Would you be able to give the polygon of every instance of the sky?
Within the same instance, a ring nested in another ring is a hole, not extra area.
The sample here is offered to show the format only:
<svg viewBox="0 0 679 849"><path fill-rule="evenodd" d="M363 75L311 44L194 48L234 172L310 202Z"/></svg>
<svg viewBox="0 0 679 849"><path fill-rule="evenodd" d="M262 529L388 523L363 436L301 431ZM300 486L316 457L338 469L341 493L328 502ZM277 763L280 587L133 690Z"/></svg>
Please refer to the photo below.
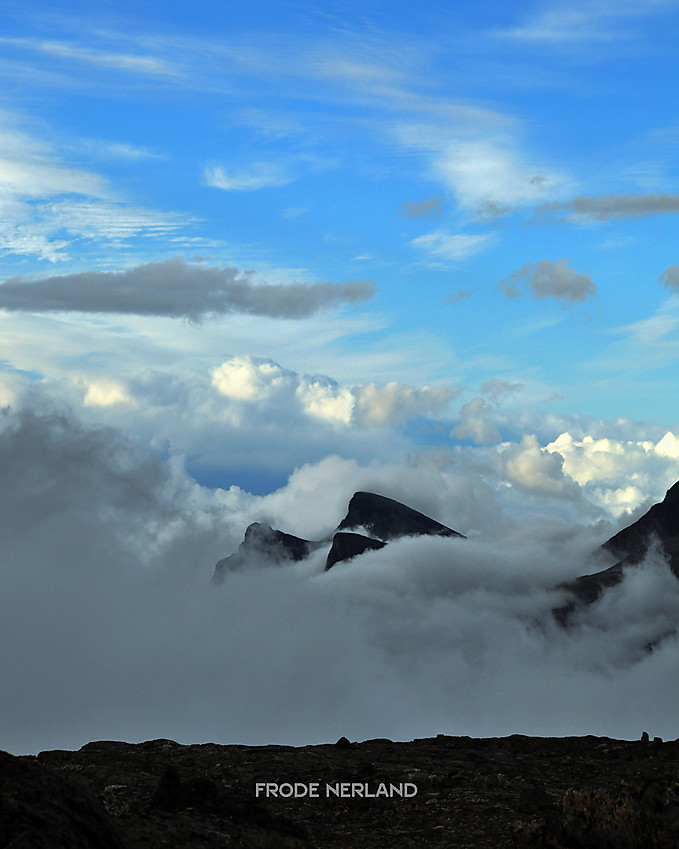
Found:
<svg viewBox="0 0 679 849"><path fill-rule="evenodd" d="M573 643L535 629L557 581L591 570L587 554L655 503L679 477L679 402L674 388L679 349L679 121L675 102L677 0L499 3L301 2L88 3L0 2L0 471L3 477L5 678L16 696L4 696L6 748L18 751L84 743L93 736L173 736L185 742L219 735L224 742L305 742L353 734L476 733L640 733L645 719L674 737L669 650L640 661L637 642L663 630L677 600L659 562L584 623ZM407 544L368 556L377 570L369 580L351 570L321 582L322 563L312 562L283 574L265 565L217 590L209 584L214 562L235 550L251 520L314 539L331 532L356 489L372 489L406 502L477 541L493 576L458 594L444 563L473 555L430 549L431 575L412 576ZM575 679L583 710L557 710L549 695ZM524 684L502 721L497 707L509 687L498 666ZM641 635L622 624L635 596L645 611ZM459 713L449 709L452 686L469 689ZM220 662L241 696L212 680ZM379 727L387 704L401 704L388 730ZM292 701L307 687L306 708L294 721ZM613 722L611 706L627 700L629 715ZM187 678L187 690L167 696L177 676ZM531 603L513 605L529 581ZM143 691L151 668L157 669L153 693ZM469 590L479 615L467 621ZM220 702L232 719L220 726ZM176 662L162 657L165 639Z"/></svg>

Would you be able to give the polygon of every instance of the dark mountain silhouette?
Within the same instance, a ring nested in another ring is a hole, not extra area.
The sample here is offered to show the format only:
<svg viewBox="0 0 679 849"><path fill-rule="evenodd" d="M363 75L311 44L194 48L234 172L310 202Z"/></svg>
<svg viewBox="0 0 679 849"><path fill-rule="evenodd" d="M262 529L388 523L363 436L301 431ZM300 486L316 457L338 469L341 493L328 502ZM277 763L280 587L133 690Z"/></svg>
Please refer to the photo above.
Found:
<svg viewBox="0 0 679 849"><path fill-rule="evenodd" d="M462 534L400 502L376 493L359 491L352 496L347 511L331 540L305 540L258 522L250 525L237 552L216 563L213 581L220 582L228 571L242 568L259 560L283 564L302 560L321 547L329 546L325 570L368 551L382 548L391 540L406 536L440 536L466 538ZM566 625L574 611L597 601L603 592L619 583L624 578L625 570L641 562L653 546L666 558L675 576L679 579L679 482L668 490L663 501L655 505L639 519L607 540L593 556L613 555L618 561L603 570L582 576L558 586L568 594L567 603L551 611L561 624Z"/></svg>
<svg viewBox="0 0 679 849"><path fill-rule="evenodd" d="M347 514L338 526L331 543L329 538L313 541L300 538L272 528L268 525L254 522L246 530L244 539L237 552L221 560L216 564L213 582L220 582L228 572L242 568L258 559L278 563L299 561L320 547L331 544L326 563L326 570L338 563L369 550L381 548L390 540L405 536L430 535L465 537L460 533L398 501L378 494L360 491L355 493L350 500ZM362 530L368 533L348 533L353 528Z"/></svg>
<svg viewBox="0 0 679 849"><path fill-rule="evenodd" d="M371 535L385 542L402 536L431 535L453 536L462 537L463 535L400 502L384 496L369 492L358 491L354 494L350 500L347 514L338 526L337 531L363 528Z"/></svg>
<svg viewBox="0 0 679 849"><path fill-rule="evenodd" d="M663 501L653 506L638 520L613 536L601 546L601 550L618 558L618 562L601 571L579 577L559 586L573 594L567 604L553 611L558 621L565 623L578 606L590 604L596 601L606 589L616 585L623 579L626 568L641 562L653 546L657 546L659 553L666 558L674 575L679 579L679 481L667 491Z"/></svg>
<svg viewBox="0 0 679 849"><path fill-rule="evenodd" d="M236 570L258 559L264 559L268 562L282 563L299 561L305 558L314 550L325 543L322 541L312 541L303 539L272 528L267 524L257 522L249 525L245 532L244 539L237 552L220 560L215 567L213 582L220 582L228 571Z"/></svg>
<svg viewBox="0 0 679 849"><path fill-rule="evenodd" d="M602 547L624 563L638 563L645 557L651 545L658 543L675 576L679 578L679 481L667 491L664 501L655 505L638 520L609 539Z"/></svg>
<svg viewBox="0 0 679 849"><path fill-rule="evenodd" d="M360 534L348 532L339 532L334 535L331 548L328 554L326 561L325 570L328 570L337 563L351 558L363 553L367 550L376 550L384 547L387 543Z"/></svg>

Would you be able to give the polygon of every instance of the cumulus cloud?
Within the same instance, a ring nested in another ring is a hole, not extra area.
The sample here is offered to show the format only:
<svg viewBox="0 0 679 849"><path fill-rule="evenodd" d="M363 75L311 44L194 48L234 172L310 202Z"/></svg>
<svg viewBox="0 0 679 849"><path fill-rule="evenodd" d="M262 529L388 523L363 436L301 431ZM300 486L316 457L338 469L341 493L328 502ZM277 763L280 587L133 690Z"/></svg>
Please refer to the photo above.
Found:
<svg viewBox="0 0 679 849"><path fill-rule="evenodd" d="M502 379L496 378L482 383L481 390L486 397L476 397L466 404L460 409L460 422L449 432L452 439L470 440L477 445L487 445L499 443L502 438L497 426L492 420L498 407L505 398L520 391L524 385L520 383L511 383Z"/></svg>
<svg viewBox="0 0 679 849"><path fill-rule="evenodd" d="M615 514L628 513L641 504L648 506L649 495L660 482L659 489L668 488L679 478L679 437L669 430L659 440L643 439L639 440L589 436L575 437L566 431L546 445L544 450L561 457L564 472L586 491L589 499Z"/></svg>
<svg viewBox="0 0 679 849"><path fill-rule="evenodd" d="M87 388L83 401L84 406L97 407L109 407L121 403L125 404L132 403L132 399L129 394L128 389L122 381L107 379L96 379L89 382Z"/></svg>
<svg viewBox="0 0 679 849"><path fill-rule="evenodd" d="M241 273L237 269L190 264L179 258L147 263L128 270L115 272L91 271L38 279L10 278L0 285L0 308L13 311L66 311L164 316L199 321L205 317L235 313L242 313L279 318L305 318L325 308L343 303L354 303L372 298L375 285L369 281L351 281L343 283L283 284L256 283L251 273Z"/></svg>
<svg viewBox="0 0 679 849"><path fill-rule="evenodd" d="M539 215L550 216L565 214L570 220L591 220L602 221L644 217L650 215L679 213L679 194L648 193L635 195L631 194L588 196L579 196L567 201L558 201L540 205L536 210Z"/></svg>
<svg viewBox="0 0 679 849"><path fill-rule="evenodd" d="M392 381L383 386L370 383L353 389L356 399L355 416L357 421L365 425L403 422L415 416L441 413L448 405L457 392L455 388L426 386L419 388L400 384Z"/></svg>
<svg viewBox="0 0 679 849"><path fill-rule="evenodd" d="M520 286L526 289L537 299L554 298L572 303L583 301L596 295L596 287L590 276L579 273L569 267L569 260L565 258L557 261L542 260L534 264L530 263L524 264L520 270L501 280L499 286L510 299L521 295Z"/></svg>
<svg viewBox="0 0 679 849"><path fill-rule="evenodd" d="M527 435L522 438L520 445L509 448L501 455L504 476L514 486L528 493L536 495L563 497L574 497L580 494L577 485L564 471L564 458L557 452L553 453L539 445L536 435Z"/></svg>
<svg viewBox="0 0 679 849"><path fill-rule="evenodd" d="M505 491L482 481L471 466L414 457L385 466L359 464L336 457L299 469L280 491L259 499L234 488L211 492L195 486L176 463L161 460L112 429L88 428L60 410L45 408L5 413L0 426L2 568L0 572L0 665L3 677L3 747L18 754L49 748L76 748L93 739L141 740L166 737L189 743L303 744L384 736L399 740L442 733L473 736L593 734L637 738L641 728L671 738L676 730L677 640L669 636L650 654L642 647L668 631L679 616L679 585L662 562L649 558L566 634L550 623L549 610L564 597L554 586L588 570L586 551L606 539L606 529L566 538L542 520L539 533L509 521L497 503ZM262 567L231 574L221 588L209 584L215 561L236 548L246 523L267 516L288 531L318 534L341 518L353 489L372 489L399 499L464 532L480 529L475 539L405 539L323 574L323 552L289 568ZM537 473L553 483L555 473L542 465Z"/></svg>
<svg viewBox="0 0 679 849"><path fill-rule="evenodd" d="M349 388L341 386L327 376L300 374L284 369L275 362L247 357L232 357L212 371L212 382L219 392L234 401L256 402L279 405L289 415L295 410L331 424L386 425L400 424L418 415L439 413L444 410L456 393L455 388L426 386L418 388L393 382L380 386L373 382Z"/></svg>
<svg viewBox="0 0 679 849"><path fill-rule="evenodd" d="M483 398L477 397L462 407L460 411L461 421L450 433L451 438L464 439L470 439L477 444L490 444L500 442L501 436L496 426L491 422L487 420L486 416L490 411L490 407Z"/></svg>

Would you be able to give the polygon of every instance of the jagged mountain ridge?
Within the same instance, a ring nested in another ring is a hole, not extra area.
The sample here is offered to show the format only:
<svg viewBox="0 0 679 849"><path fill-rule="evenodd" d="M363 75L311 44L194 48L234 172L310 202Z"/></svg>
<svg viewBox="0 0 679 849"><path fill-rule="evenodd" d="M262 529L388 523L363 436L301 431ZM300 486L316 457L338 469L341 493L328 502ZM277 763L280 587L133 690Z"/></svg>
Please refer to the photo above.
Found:
<svg viewBox="0 0 679 849"><path fill-rule="evenodd" d="M357 491L351 498L346 516L341 520L333 536L320 540L306 540L283 532L261 523L253 523L247 528L243 542L236 553L219 561L215 568L214 581L219 582L229 570L241 568L255 557L265 558L268 562L283 563L300 561L322 546L330 545L325 566L326 571L340 563L369 551L383 548L391 540L406 536L434 535L467 539L464 535L398 501L376 493ZM679 481L667 491L663 501L653 506L639 519L604 542L598 551L620 558L615 564L603 570L582 576L559 585L558 589L566 590L570 597L565 605L552 611L559 621L565 625L576 608L596 601L605 590L618 584L623 578L626 569L642 561L651 546L657 546L660 553L665 556L674 575L679 579Z"/></svg>
<svg viewBox="0 0 679 849"><path fill-rule="evenodd" d="M312 552L325 545L330 547L325 567L326 571L338 563L349 559L366 551L381 548L390 540L406 536L437 535L465 538L462 534L402 503L377 493L358 491L351 498L346 516L341 520L333 536L320 540L307 540L274 529L263 523L252 523L246 530L244 538L237 552L221 560L216 564L213 582L220 582L228 571L241 568L254 559L262 558L275 563L295 562L305 558ZM358 533L359 529L368 533Z"/></svg>

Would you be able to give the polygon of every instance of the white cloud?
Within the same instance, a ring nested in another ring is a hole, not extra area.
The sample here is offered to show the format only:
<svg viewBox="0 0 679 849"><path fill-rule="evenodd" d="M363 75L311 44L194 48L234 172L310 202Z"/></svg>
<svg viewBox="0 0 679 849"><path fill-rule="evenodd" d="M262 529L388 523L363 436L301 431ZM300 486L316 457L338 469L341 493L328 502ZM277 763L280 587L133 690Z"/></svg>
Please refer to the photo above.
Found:
<svg viewBox="0 0 679 849"><path fill-rule="evenodd" d="M457 392L455 388L426 386L419 388L403 385L392 381L383 386L377 386L374 382L352 389L356 397L355 418L357 422L367 425L395 424L404 422L418 415L438 414L444 411Z"/></svg>
<svg viewBox="0 0 679 849"><path fill-rule="evenodd" d="M356 399L354 395L349 389L340 387L328 379L324 378L303 376L295 392L301 400L303 408L307 414L327 422L345 425L350 424L356 403Z"/></svg>
<svg viewBox="0 0 679 849"><path fill-rule="evenodd" d="M126 387L122 381L99 379L89 382L83 401L84 406L97 407L108 407L118 404L125 404L133 402Z"/></svg>
<svg viewBox="0 0 679 849"><path fill-rule="evenodd" d="M460 409L461 422L451 431L450 436L457 439L470 439L476 444L480 445L497 443L501 441L501 436L496 426L485 417L491 411L485 400L477 396Z"/></svg>
<svg viewBox="0 0 679 849"><path fill-rule="evenodd" d="M650 498L658 500L660 495L679 479L679 438L669 430L660 440L626 440L585 436L579 439L566 432L545 446L544 450L561 458L564 472L586 491L591 502L602 506L614 514L629 512Z"/></svg>
<svg viewBox="0 0 679 849"><path fill-rule="evenodd" d="M217 165L206 167L204 173L204 181L207 186L228 191L250 191L265 188L282 186L292 182L294 178L287 169L276 163L259 162L254 164L247 169L238 171L227 171L224 167Z"/></svg>
<svg viewBox="0 0 679 849"><path fill-rule="evenodd" d="M98 240L119 242L137 235L167 235L190 223L190 217L170 212L160 212L138 206L115 196L106 178L99 174L70 166L50 142L39 139L21 129L19 119L5 111L0 111L0 252L30 256L52 262L69 259L68 251L74 240Z"/></svg>
<svg viewBox="0 0 679 849"><path fill-rule="evenodd" d="M639 19L672 11L676 6L675 0L652 0L648 2L641 0L620 0L616 2L605 0L595 3L587 3L580 0L558 0L520 26L498 31L496 35L521 41L538 43L545 42L552 44L579 42L630 40L636 36Z"/></svg>
<svg viewBox="0 0 679 849"><path fill-rule="evenodd" d="M448 260L457 261L462 260L479 252L492 238L492 234L453 234L443 230L437 230L431 233L412 239L411 244L428 252L437 257Z"/></svg>
<svg viewBox="0 0 679 849"><path fill-rule="evenodd" d="M65 60L73 60L93 65L101 65L110 67L130 73L163 77L175 77L179 75L177 70L171 67L167 61L148 55L138 55L106 52L89 48L84 48L61 42L51 41L32 42L25 39L2 39L5 43L10 42L56 56Z"/></svg>
<svg viewBox="0 0 679 849"><path fill-rule="evenodd" d="M464 206L474 209L488 203L514 206L537 202L549 195L564 183L564 177L557 174L550 174L546 169L536 166L531 167L519 161L518 157L512 150L491 142L459 141L451 143L441 150L436 161L436 168L449 187L454 190Z"/></svg>
<svg viewBox="0 0 679 849"><path fill-rule="evenodd" d="M440 413L448 404L457 391L448 387L414 387L392 382L380 387L373 382L360 386L342 387L328 377L322 376L300 375L282 368L272 361L258 360L248 357L233 357L212 371L212 383L220 393L235 401L274 403L281 406L281 413L288 416L296 406L305 414L333 424L356 424L364 426L400 424L415 416Z"/></svg>
<svg viewBox="0 0 679 849"><path fill-rule="evenodd" d="M564 472L564 460L561 455L539 446L537 438L533 435L527 435L522 438L520 446L512 446L502 453L503 472L509 482L527 493L555 497L575 497L578 493L578 488L568 474Z"/></svg>

